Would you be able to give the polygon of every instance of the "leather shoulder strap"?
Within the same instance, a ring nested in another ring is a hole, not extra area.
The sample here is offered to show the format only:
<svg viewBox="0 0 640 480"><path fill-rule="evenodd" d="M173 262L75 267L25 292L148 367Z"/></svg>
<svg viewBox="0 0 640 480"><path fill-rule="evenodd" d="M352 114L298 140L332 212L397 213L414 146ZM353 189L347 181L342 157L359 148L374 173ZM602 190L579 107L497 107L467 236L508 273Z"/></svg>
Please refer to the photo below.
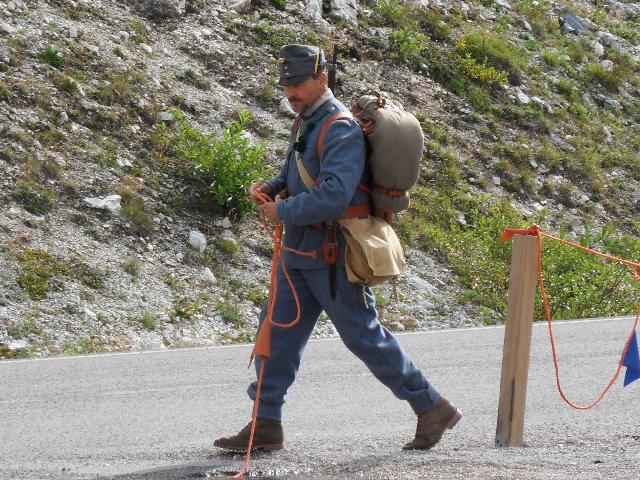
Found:
<svg viewBox="0 0 640 480"><path fill-rule="evenodd" d="M328 128L334 121L342 119L353 119L353 116L348 112L337 112L329 117L324 123L321 128L316 147L318 157L322 162L323 150L323 145L326 132Z"/></svg>

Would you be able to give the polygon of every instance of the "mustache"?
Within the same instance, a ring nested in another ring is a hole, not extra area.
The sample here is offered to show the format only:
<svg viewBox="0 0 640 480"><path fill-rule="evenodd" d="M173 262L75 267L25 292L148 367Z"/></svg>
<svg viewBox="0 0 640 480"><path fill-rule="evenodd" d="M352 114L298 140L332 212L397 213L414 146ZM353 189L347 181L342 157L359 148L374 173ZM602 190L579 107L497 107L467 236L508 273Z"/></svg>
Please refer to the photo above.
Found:
<svg viewBox="0 0 640 480"><path fill-rule="evenodd" d="M297 102L302 101L297 97L288 97L288 101L291 103L292 102Z"/></svg>

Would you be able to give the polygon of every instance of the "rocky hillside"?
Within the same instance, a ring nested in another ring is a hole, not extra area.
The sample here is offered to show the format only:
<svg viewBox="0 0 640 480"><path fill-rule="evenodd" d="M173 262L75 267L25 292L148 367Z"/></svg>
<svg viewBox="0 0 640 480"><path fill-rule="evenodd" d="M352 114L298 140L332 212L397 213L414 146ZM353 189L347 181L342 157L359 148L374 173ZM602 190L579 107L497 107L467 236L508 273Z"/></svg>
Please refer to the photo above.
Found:
<svg viewBox="0 0 640 480"><path fill-rule="evenodd" d="M640 190L640 4L611 1L365 1L127 0L11 0L0 3L0 350L0 358L222 344L251 341L268 285L271 245L253 210L248 210L240 194L250 181L276 168L286 148L293 113L278 88L275 56L281 44L297 42L341 47L337 94L347 105L364 92L376 90L400 102L420 119L427 137L423 173L410 210L398 221L410 264L398 282L395 302L390 285L375 290L383 322L392 330L458 327L501 321L506 273L504 247L495 247L495 234L504 224L537 222L576 239L615 225L617 253L638 253ZM315 336L336 334L329 320L321 318Z"/></svg>

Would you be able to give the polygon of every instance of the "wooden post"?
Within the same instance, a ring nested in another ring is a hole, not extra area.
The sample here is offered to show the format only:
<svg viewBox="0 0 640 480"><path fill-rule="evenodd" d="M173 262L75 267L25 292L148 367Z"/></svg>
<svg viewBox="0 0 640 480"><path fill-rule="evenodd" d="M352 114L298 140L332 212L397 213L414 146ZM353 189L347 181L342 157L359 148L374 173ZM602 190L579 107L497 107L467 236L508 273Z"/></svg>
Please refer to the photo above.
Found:
<svg viewBox="0 0 640 480"><path fill-rule="evenodd" d="M495 444L499 447L521 447L523 443L524 420L530 351L537 278L537 256L538 240L537 236L515 235L513 239L506 325L505 330L498 414Z"/></svg>

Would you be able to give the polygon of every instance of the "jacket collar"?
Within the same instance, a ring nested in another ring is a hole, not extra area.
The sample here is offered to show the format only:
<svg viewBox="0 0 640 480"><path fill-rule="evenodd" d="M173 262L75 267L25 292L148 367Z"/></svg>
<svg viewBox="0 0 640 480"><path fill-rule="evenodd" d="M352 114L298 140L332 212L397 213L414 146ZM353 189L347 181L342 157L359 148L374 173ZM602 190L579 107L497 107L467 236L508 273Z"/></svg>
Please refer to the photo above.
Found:
<svg viewBox="0 0 640 480"><path fill-rule="evenodd" d="M308 119L312 117L319 110L321 106L334 97L332 91L327 88L326 92L311 106L303 111L301 115L303 119Z"/></svg>

